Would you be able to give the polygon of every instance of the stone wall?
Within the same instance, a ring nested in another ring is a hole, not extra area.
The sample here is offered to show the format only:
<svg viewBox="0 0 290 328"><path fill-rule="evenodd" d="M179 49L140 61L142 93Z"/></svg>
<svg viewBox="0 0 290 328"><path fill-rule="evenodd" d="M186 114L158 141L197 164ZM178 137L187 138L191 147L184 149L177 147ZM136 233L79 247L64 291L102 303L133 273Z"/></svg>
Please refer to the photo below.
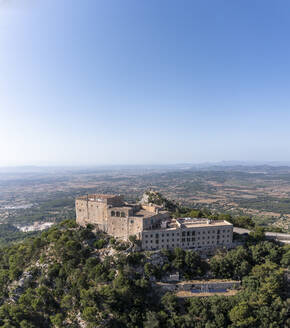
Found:
<svg viewBox="0 0 290 328"><path fill-rule="evenodd" d="M152 213L152 217L148 218L144 218L143 221L144 221L143 224L144 230L150 230L157 226L159 226L160 222L169 218L169 216L168 212L164 211L157 214Z"/></svg>
<svg viewBox="0 0 290 328"><path fill-rule="evenodd" d="M104 203L77 199L76 202L76 221L79 225L84 226L88 224L92 224L96 225L101 229L105 231L107 230L107 205Z"/></svg>
<svg viewBox="0 0 290 328"><path fill-rule="evenodd" d="M108 222L108 234L110 234L116 237L127 241L130 235L138 235L136 236L140 238L140 232L142 231L143 227L143 223L142 218L119 217L109 217Z"/></svg>
<svg viewBox="0 0 290 328"><path fill-rule="evenodd" d="M168 218L168 211L161 211L159 207L155 207L150 205L144 207L138 204L129 205L124 203L121 196L95 194L78 197L75 202L76 210L76 221L79 225L84 226L91 224L95 226L99 229L117 238L127 240L130 235L136 235L138 239L141 239L143 230L152 228L160 222L164 217Z"/></svg>
<svg viewBox="0 0 290 328"><path fill-rule="evenodd" d="M231 281L233 280L225 281L214 281L208 280L210 281L185 281L177 283L164 283L158 282L157 284L164 292L169 291L173 292L174 291L197 291L204 292L208 290L213 291L225 290L232 289L236 289L240 288L242 282L238 281Z"/></svg>

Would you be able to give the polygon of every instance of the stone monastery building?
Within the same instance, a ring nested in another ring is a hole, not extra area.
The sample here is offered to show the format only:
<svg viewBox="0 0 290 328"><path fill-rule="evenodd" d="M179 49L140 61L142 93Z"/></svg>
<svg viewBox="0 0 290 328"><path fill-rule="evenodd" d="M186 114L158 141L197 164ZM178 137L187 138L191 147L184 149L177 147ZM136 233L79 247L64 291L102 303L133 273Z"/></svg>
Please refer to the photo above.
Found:
<svg viewBox="0 0 290 328"><path fill-rule="evenodd" d="M185 249L206 249L220 247L230 247L232 243L233 233L233 225L226 221L203 219L183 218L171 219L169 212L164 210L161 206L150 203L130 204L124 202L122 196L117 195L97 194L83 196L76 198L76 219L77 223L83 226L90 224L94 225L99 229L119 239L128 240L130 235L136 235L140 241L144 250L156 250L164 248L171 249L177 247Z"/></svg>

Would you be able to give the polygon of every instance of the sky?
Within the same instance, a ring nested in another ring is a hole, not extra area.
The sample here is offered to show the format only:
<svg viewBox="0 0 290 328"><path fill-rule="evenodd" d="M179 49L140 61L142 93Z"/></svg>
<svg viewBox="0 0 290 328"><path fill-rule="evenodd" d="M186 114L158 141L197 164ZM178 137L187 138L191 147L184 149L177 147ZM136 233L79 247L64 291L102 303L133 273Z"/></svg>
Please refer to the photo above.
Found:
<svg viewBox="0 0 290 328"><path fill-rule="evenodd" d="M0 166L21 165L94 165L117 164L164 164L213 162L225 160L252 161L290 161L290 2L286 0L273 1L263 0L55 0L46 1L25 0L0 0Z"/></svg>

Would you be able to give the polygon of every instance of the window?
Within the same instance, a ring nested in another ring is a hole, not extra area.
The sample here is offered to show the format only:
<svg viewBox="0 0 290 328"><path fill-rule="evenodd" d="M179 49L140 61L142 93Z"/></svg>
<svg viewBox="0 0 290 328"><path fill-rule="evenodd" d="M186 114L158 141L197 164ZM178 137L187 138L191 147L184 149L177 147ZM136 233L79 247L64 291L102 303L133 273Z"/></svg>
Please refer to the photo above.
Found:
<svg viewBox="0 0 290 328"><path fill-rule="evenodd" d="M111 211L111 216L115 216L115 211Z"/></svg>
<svg viewBox="0 0 290 328"><path fill-rule="evenodd" d="M121 212L121 217L125 217L125 213L123 212Z"/></svg>
<svg viewBox="0 0 290 328"><path fill-rule="evenodd" d="M118 210L116 213L117 218L118 217L120 217L120 212Z"/></svg>

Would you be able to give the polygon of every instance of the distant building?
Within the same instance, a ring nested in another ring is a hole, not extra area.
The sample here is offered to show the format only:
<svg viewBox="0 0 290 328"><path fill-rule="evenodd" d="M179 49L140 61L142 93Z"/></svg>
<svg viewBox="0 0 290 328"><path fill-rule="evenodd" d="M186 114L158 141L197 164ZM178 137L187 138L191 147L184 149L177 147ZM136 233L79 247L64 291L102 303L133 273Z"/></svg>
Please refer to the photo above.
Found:
<svg viewBox="0 0 290 328"><path fill-rule="evenodd" d="M135 235L141 241L142 249L146 250L171 249L178 247L185 249L203 249L221 247L230 247L232 243L233 233L233 225L226 221L214 221L206 219L197 219L187 218L171 219L169 212L164 210L161 206L149 203L137 204L129 204L123 201L122 196L115 195L95 194L82 196L76 199L76 219L77 223L83 226L90 224L94 225L99 229L117 238L128 240L130 235Z"/></svg>

